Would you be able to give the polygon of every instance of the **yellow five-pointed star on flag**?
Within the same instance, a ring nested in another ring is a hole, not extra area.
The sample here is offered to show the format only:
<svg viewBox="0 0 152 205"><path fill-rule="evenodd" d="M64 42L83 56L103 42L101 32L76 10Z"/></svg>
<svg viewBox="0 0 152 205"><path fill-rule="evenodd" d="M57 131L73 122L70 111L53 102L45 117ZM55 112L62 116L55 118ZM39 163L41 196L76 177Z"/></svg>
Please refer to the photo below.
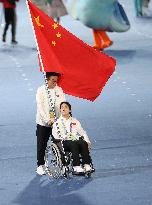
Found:
<svg viewBox="0 0 152 205"><path fill-rule="evenodd" d="M56 46L56 42L54 41L52 41L52 45Z"/></svg>
<svg viewBox="0 0 152 205"><path fill-rule="evenodd" d="M56 23L55 22L52 26L54 29L58 28L58 24Z"/></svg>
<svg viewBox="0 0 152 205"><path fill-rule="evenodd" d="M61 38L61 34L59 32L56 34L57 38Z"/></svg>
<svg viewBox="0 0 152 205"><path fill-rule="evenodd" d="M40 22L40 17L38 15L37 19L35 16L35 20L38 26L44 28L44 24L43 26Z"/></svg>

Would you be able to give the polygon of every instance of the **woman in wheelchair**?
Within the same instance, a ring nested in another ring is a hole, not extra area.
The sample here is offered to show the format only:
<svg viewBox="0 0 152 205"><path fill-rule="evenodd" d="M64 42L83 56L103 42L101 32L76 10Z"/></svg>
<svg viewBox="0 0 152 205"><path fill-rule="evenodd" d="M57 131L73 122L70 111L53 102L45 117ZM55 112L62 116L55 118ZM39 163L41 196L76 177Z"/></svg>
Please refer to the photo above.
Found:
<svg viewBox="0 0 152 205"><path fill-rule="evenodd" d="M89 154L89 150L91 146L91 143L86 133L81 126L80 122L74 118L72 117L71 106L68 102L62 102L60 105L61 116L53 125L53 127L52 134L55 140L62 140L62 144L64 149L64 152L71 152L72 156L73 174L78 174L90 172L92 171L92 166L90 166L92 162L91 158ZM81 165L80 154L81 154L82 159L82 163Z"/></svg>

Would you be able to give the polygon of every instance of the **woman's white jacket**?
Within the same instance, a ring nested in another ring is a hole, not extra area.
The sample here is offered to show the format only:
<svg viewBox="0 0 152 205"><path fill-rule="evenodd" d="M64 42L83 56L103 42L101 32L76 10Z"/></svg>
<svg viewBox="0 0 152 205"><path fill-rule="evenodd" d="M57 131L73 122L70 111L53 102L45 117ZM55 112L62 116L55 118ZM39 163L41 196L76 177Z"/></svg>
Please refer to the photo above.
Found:
<svg viewBox="0 0 152 205"><path fill-rule="evenodd" d="M82 127L79 121L76 119L72 117L68 118L70 119L65 119L65 118L61 116L53 125L52 134L55 139L69 140L68 139L68 137L71 133L78 141L79 139L79 137L83 137L86 142L89 143L90 143L89 137L87 135L85 131Z"/></svg>

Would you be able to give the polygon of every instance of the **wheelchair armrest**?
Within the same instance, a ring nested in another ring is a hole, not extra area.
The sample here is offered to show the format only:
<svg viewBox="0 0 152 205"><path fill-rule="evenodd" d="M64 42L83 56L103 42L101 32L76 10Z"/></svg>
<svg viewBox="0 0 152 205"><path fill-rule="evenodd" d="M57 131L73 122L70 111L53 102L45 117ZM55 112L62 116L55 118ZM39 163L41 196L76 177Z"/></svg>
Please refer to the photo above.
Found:
<svg viewBox="0 0 152 205"><path fill-rule="evenodd" d="M54 143L58 143L62 141L60 139L56 139L52 136L51 142L52 141Z"/></svg>

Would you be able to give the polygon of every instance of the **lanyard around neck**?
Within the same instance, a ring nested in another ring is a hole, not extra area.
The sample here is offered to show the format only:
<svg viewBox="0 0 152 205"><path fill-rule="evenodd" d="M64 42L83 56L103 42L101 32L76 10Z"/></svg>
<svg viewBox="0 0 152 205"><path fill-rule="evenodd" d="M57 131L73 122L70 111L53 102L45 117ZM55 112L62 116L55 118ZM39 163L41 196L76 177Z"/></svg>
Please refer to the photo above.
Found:
<svg viewBox="0 0 152 205"><path fill-rule="evenodd" d="M64 130L65 135L68 135L69 132L67 130L64 122L62 118L61 120L62 126ZM70 122L70 134L72 134L72 122Z"/></svg>
<svg viewBox="0 0 152 205"><path fill-rule="evenodd" d="M54 101L50 93L50 89L49 88L45 86L47 95L48 102L50 109L51 112L52 110L55 106L56 102L56 91L54 88L54 95L55 93Z"/></svg>
<svg viewBox="0 0 152 205"><path fill-rule="evenodd" d="M52 101L54 105L55 108L56 100L56 90L54 88L54 96L55 94L54 101L50 93L50 89L48 89L48 93L47 97L52 99ZM49 106L51 107L50 104ZM48 97L48 95L49 95L49 96Z"/></svg>

